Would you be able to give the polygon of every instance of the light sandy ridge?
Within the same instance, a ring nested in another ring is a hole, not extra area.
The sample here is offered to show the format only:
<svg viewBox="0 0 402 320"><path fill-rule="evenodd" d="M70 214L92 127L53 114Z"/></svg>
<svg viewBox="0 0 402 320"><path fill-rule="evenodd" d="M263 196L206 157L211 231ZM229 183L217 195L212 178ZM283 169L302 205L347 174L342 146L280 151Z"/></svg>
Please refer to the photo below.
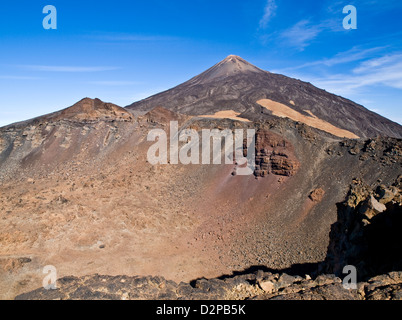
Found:
<svg viewBox="0 0 402 320"><path fill-rule="evenodd" d="M230 119L235 120L246 122L250 122L251 121L245 118L239 117L240 113L238 113L233 110L226 110L224 111L220 111L218 112L213 115L202 115L198 117L209 118Z"/></svg>
<svg viewBox="0 0 402 320"><path fill-rule="evenodd" d="M318 118L310 111L304 110L312 116L306 116L287 106L283 104L273 101L269 99L263 99L256 102L270 111L275 116L288 118L292 120L301 122L313 127L329 133L336 136L343 138L356 139L360 137L351 132L337 127L323 120Z"/></svg>

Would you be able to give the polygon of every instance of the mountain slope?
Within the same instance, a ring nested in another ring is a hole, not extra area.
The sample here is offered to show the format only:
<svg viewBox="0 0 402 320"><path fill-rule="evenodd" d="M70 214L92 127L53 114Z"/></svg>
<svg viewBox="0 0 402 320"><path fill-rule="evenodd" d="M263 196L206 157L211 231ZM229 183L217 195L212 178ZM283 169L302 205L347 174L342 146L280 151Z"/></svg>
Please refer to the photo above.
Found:
<svg viewBox="0 0 402 320"><path fill-rule="evenodd" d="M296 86L286 84L300 82L260 70L237 57L232 56L181 86L140 103L134 110L146 112L143 116L132 116L137 112L87 97L68 108L40 117L0 128L0 270L0 298L11 297L40 287L43 279L42 266L55 265L59 277L72 276L80 277L96 274L136 276L157 275L179 282L204 277L217 277L261 265L278 270L304 264L308 266L324 260L327 252L331 227L337 216L337 203L343 201L350 184L358 179L373 187L381 182L389 186L402 171L402 140L393 138L359 139L334 139L328 130L344 130L362 136L373 126L366 122L359 123L351 107L346 105L338 110L343 117L350 113L349 128L342 129L330 108L315 106L309 109L301 104L304 98L310 101L346 101L301 82L299 86L313 88L309 94ZM180 131L194 130L201 136L203 129L256 129L256 172L250 176L236 175L238 163L215 165L152 165L147 159L148 150L155 143L147 140L152 129L167 130L171 120L178 121ZM371 114L362 107L363 112L357 116ZM153 109L154 100L161 104ZM183 99L177 105L174 99Z"/></svg>
<svg viewBox="0 0 402 320"><path fill-rule="evenodd" d="M127 110L96 100L84 99L70 108L48 115L0 129L0 261L0 298L9 297L40 287L43 279L42 269L44 265L56 265L59 276L84 276L92 274L125 275L159 275L178 282L204 277L217 277L257 265L263 265L273 269L283 269L302 263L315 263L324 259L328 248L330 227L336 220L336 203L343 200L348 187L355 176L373 185L379 179L388 184L401 170L401 140L394 139L356 140L337 141L303 124L279 117L256 123L228 119L193 117L158 108L141 117L133 117ZM200 134L202 129L226 128L230 130L256 128L256 173L252 176L235 175L236 163L225 165L151 165L147 160L147 152L152 143L146 140L150 129L167 129L170 120L178 120L180 130L193 129Z"/></svg>
<svg viewBox="0 0 402 320"><path fill-rule="evenodd" d="M317 88L309 83L261 70L239 57L231 55L203 73L176 87L143 100L132 104L126 107L129 111L145 112L159 106L178 112L191 115L211 115L223 110L232 110L239 113L243 117L253 121L267 119L274 117L271 112L257 102L263 99L268 99L288 107L307 117L311 117L311 113L320 120L325 121L340 129L349 131L361 138L384 136L402 138L402 126L387 119L349 100Z"/></svg>

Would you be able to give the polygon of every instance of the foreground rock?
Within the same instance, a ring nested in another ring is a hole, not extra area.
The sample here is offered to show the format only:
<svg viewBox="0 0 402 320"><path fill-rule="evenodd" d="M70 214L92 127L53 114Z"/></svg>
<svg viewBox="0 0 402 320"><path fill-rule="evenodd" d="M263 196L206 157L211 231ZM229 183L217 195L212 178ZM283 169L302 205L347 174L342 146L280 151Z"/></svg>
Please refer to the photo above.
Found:
<svg viewBox="0 0 402 320"><path fill-rule="evenodd" d="M251 274L236 276L223 279L198 280L193 283L182 283L178 284L160 277L136 277L118 276L114 277L97 275L82 277L66 277L58 281L56 290L39 289L16 297L16 300L245 300L249 299L260 300L402 300L402 272L395 272L375 277L363 283L359 283L356 290L348 290L343 287L342 280L332 275L322 275L313 280L308 277L291 276L286 274L275 274L259 271Z"/></svg>
<svg viewBox="0 0 402 320"><path fill-rule="evenodd" d="M326 260L324 265L325 271L340 275L344 266L349 265L356 266L360 281L379 274L384 274L396 270L402 270L402 243L400 239L400 230L402 223L402 198L401 187L402 176L399 176L394 184L389 187L381 185L373 190L359 181L355 181L345 201L338 205L338 221L332 227L330 236L331 240Z"/></svg>

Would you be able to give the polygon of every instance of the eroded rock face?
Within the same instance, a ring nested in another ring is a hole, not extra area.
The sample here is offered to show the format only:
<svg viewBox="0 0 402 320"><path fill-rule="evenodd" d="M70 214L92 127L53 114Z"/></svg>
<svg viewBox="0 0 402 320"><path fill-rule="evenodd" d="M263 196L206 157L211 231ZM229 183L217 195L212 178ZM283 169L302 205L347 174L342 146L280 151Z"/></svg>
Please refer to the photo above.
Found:
<svg viewBox="0 0 402 320"><path fill-rule="evenodd" d="M256 141L256 165L255 176L259 177L263 177L271 174L285 176L292 176L296 173L300 166L300 164L294 154L293 145L278 135L266 130L257 130Z"/></svg>
<svg viewBox="0 0 402 320"><path fill-rule="evenodd" d="M372 276L396 270L402 270L402 243L400 239L400 231L402 224L402 207L400 181L400 176L392 187L382 185L373 190L358 181L352 186L345 202L338 204L338 221L332 227L330 236L331 240L326 260L326 271L341 275L343 266L354 265L357 269L359 279L366 279Z"/></svg>

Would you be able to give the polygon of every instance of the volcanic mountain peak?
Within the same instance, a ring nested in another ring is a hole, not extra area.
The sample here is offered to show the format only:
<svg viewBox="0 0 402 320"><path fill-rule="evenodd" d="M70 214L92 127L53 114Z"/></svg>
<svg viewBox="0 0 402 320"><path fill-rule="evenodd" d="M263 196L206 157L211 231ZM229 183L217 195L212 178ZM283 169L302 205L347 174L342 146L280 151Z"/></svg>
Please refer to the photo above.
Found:
<svg viewBox="0 0 402 320"><path fill-rule="evenodd" d="M195 78L193 78L194 82L198 83L202 82L204 83L209 82L229 76L244 73L263 73L267 72L262 70L238 56L234 55L230 55L206 71Z"/></svg>
<svg viewBox="0 0 402 320"><path fill-rule="evenodd" d="M133 114L121 107L111 103L107 103L97 98L93 99L86 97L71 106L61 110L24 121L14 123L4 127L5 128L22 128L31 125L36 125L42 123L53 123L62 120L66 120L74 122L89 122L104 121L108 122L119 121L133 121Z"/></svg>
<svg viewBox="0 0 402 320"><path fill-rule="evenodd" d="M250 63L244 59L239 56L235 55L229 55L223 60L219 63L217 64L230 63L231 63L239 65L245 65L252 66L257 69L259 70L258 68L254 66Z"/></svg>
<svg viewBox="0 0 402 320"><path fill-rule="evenodd" d="M76 103L72 106L68 108L63 110L63 113L83 113L81 112L88 113L97 110L99 111L103 109L111 109L113 105L109 103L106 103L97 98L93 99L86 97Z"/></svg>
<svg viewBox="0 0 402 320"><path fill-rule="evenodd" d="M93 99L89 98L84 98L72 106L61 111L61 112L58 118L68 119L83 120L92 120L105 119L109 118L119 120L127 120L131 119L131 114L126 110L114 104L110 103L106 103L97 98Z"/></svg>
<svg viewBox="0 0 402 320"><path fill-rule="evenodd" d="M351 101L318 88L310 83L262 70L239 57L234 55L230 55L204 72L173 88L127 106L128 110L139 114L148 112L158 106L162 106L166 109L183 114L195 116L216 115L225 112L231 112L249 120L254 121L282 118L287 118L297 122L302 122L308 125L333 134L337 132L339 137L361 138L382 136L386 136L398 138L402 138L402 126L368 110L362 106ZM326 129L332 128L330 132Z"/></svg>

